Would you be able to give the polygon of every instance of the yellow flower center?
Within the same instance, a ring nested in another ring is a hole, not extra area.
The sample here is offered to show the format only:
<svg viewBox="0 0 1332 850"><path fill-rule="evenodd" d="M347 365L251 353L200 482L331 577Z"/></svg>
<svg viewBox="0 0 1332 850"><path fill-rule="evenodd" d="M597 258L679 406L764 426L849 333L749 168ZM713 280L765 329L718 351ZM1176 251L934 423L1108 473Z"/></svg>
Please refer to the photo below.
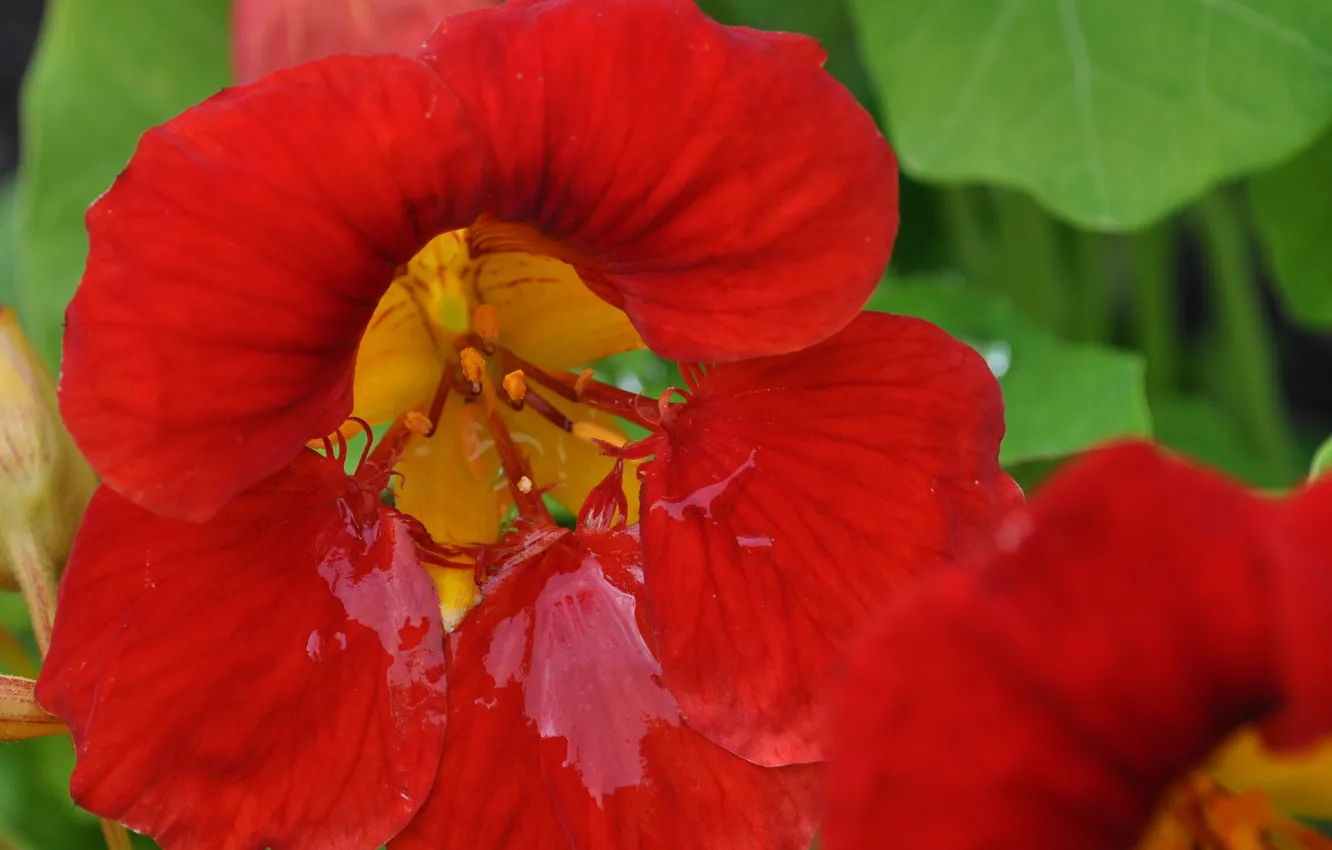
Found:
<svg viewBox="0 0 1332 850"><path fill-rule="evenodd" d="M398 273L379 303L358 349L353 386L354 416L378 426L395 424L409 434L396 467L402 478L394 483L398 509L419 519L437 542L457 546L493 543L507 515L530 498L539 504L544 493L575 514L587 492L609 472L613 460L600 455L595 440L621 446L627 439L615 416L577 402L583 388L569 371L643 344L624 313L588 289L575 267L554 255L572 257L525 226L483 221L472 228L440 234L424 246ZM478 600L473 570L430 567L439 589L446 626L454 626ZM554 390L536 385L555 376L563 383Z"/></svg>
<svg viewBox="0 0 1332 850"><path fill-rule="evenodd" d="M1279 756L1266 750L1256 729L1243 729L1218 749L1205 771L1199 771L1178 782L1167 795L1152 829L1137 850L1332 850L1332 840L1294 820L1288 813L1323 819L1332 814L1332 740L1301 754Z"/></svg>

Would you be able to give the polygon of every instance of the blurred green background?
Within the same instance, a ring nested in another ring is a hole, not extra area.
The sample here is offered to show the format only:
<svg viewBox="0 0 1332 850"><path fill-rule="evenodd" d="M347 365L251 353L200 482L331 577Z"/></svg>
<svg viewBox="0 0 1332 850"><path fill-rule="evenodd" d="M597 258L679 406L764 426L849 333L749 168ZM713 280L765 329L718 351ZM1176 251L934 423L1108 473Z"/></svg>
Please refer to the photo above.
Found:
<svg viewBox="0 0 1332 850"><path fill-rule="evenodd" d="M814 34L829 50L828 66L880 121L902 160L902 227L890 271L870 307L929 318L981 350L1004 387L1009 419L1002 461L1031 490L1062 459L1105 439L1143 433L1264 488L1285 488L1301 480L1332 426L1332 14L1326 0L714 0L701 4L723 22ZM86 248L81 214L126 162L139 133L230 83L228 0L47 0L6 0L0 18L0 190L0 302L16 305L36 343L55 366L64 306L78 280ZM97 821L72 807L65 789L72 758L65 738L0 746L0 849L101 847ZM676 373L645 352L603 363L603 371L624 385L660 391ZM20 602L0 598L0 623L32 647Z"/></svg>

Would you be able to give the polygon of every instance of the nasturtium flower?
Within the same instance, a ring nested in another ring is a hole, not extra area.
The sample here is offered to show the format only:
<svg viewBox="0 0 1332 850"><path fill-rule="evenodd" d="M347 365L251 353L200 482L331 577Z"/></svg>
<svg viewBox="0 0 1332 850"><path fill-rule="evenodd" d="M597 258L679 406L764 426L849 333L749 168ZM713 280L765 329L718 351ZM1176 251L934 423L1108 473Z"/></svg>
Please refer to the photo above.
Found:
<svg viewBox="0 0 1332 850"><path fill-rule="evenodd" d="M965 553L1017 492L996 464L1003 427L999 387L977 353L921 320L859 311L885 267L897 224L895 159L869 117L821 68L822 51L808 38L719 26L686 0L511 0L499 7L447 19L416 57L335 57L287 69L222 93L146 134L125 172L89 212L90 261L68 314L61 405L72 432L104 478L75 544L38 699L70 724L79 757L70 788L78 803L180 848L443 846L800 848L809 844L820 803L824 688L839 654L896 587ZM580 365L640 345L683 363L685 387L651 400L602 383ZM576 531L556 527L545 506L546 495L581 513ZM348 436L383 425L380 439L354 452ZM620 418L650 432L627 444Z"/></svg>
<svg viewBox="0 0 1332 850"><path fill-rule="evenodd" d="M414 53L443 17L497 5L500 0L235 0L232 7L232 62L238 79L248 81L284 67L336 54Z"/></svg>
<svg viewBox="0 0 1332 850"><path fill-rule="evenodd" d="M1000 524L991 552L930 577L892 608L858 651L837 703L825 845L832 849L872 846L886 834L904 846L965 850L995 847L1168 850L1332 847L1332 842L1278 811L1256 786L1229 787L1215 755L1236 731L1292 758L1326 743L1332 731L1332 524L1332 481L1319 482L1284 500L1267 500L1143 444L1127 444L1099 450L1050 481L1030 506ZM1305 774L1324 787L1308 789L1325 799L1328 775Z"/></svg>

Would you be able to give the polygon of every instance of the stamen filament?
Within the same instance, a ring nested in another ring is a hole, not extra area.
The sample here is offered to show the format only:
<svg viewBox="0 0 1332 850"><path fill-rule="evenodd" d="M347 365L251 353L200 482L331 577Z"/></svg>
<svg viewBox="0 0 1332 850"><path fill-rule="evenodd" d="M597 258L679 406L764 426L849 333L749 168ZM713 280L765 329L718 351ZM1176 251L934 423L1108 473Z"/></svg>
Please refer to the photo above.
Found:
<svg viewBox="0 0 1332 850"><path fill-rule="evenodd" d="M511 401L511 406L516 410L521 410L528 390L522 370L514 370L505 375L502 381L502 386Z"/></svg>
<svg viewBox="0 0 1332 850"><path fill-rule="evenodd" d="M651 430L657 430L659 423L656 419L655 400L641 394L632 393L591 378L586 369L580 376L568 375L554 375L546 372L508 350L503 348L502 353L507 368L519 368L529 378L569 400L589 405ZM650 402L644 412L644 400Z"/></svg>
<svg viewBox="0 0 1332 850"><path fill-rule="evenodd" d="M533 410L562 430L568 432L572 431L573 422L550 402L535 392L528 390L525 396L525 403Z"/></svg>
<svg viewBox="0 0 1332 850"><path fill-rule="evenodd" d="M479 375L482 396L485 406L487 424L501 461L502 468L521 518L537 523L555 523L543 501L541 491L533 488L530 467L504 422L496 389L488 373L483 369ZM525 492L521 482L525 479L528 483Z"/></svg>
<svg viewBox="0 0 1332 850"><path fill-rule="evenodd" d="M430 438L433 434L442 414L449 393L457 373L458 363L450 360L445 368L427 413L427 417L432 424L425 436Z"/></svg>

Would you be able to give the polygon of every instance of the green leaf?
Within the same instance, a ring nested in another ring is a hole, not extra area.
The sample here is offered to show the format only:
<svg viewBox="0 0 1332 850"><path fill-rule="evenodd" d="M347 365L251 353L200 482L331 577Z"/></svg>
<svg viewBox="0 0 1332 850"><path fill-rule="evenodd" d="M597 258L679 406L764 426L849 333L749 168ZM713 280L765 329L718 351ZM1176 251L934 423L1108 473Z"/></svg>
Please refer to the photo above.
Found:
<svg viewBox="0 0 1332 850"><path fill-rule="evenodd" d="M19 237L21 241L18 305L37 346L53 363L58 356L62 314L82 271L87 248L83 212L125 165L141 132L211 95L228 83L228 0L54 0L48 4L43 34L24 88L22 105L23 157L19 175Z"/></svg>
<svg viewBox="0 0 1332 850"><path fill-rule="evenodd" d="M1322 444L1315 454L1311 466L1311 470L1310 477L1318 477L1332 472L1332 438L1330 438Z"/></svg>
<svg viewBox="0 0 1332 850"><path fill-rule="evenodd" d="M1323 0L849 0L859 18L862 54L878 87L903 166L916 176L945 181L983 180L1028 189L1050 208L1083 226L1127 230L1147 226L1220 181L1278 162L1309 142L1332 119L1332 16Z"/></svg>
<svg viewBox="0 0 1332 850"><path fill-rule="evenodd" d="M1250 443L1224 409L1204 398L1178 396L1154 400L1151 409L1157 437L1161 443L1206 465L1223 471L1252 485L1265 488L1283 488L1291 483L1291 477L1282 465L1264 461L1251 447Z"/></svg>
<svg viewBox="0 0 1332 850"><path fill-rule="evenodd" d="M14 305L17 264L17 242L15 230L16 218L16 196L12 182L8 180L0 180L0 305Z"/></svg>
<svg viewBox="0 0 1332 850"><path fill-rule="evenodd" d="M1332 241L1329 237L1329 224L1332 220L1332 135L1325 135L1318 143L1294 159L1252 179L1250 194L1254 220L1275 272L1279 290L1294 316L1305 323L1332 328Z"/></svg>
<svg viewBox="0 0 1332 850"><path fill-rule="evenodd" d="M1016 313L1005 301L960 284L954 277L937 276L884 282L870 302L870 308L925 318L974 347L984 356L999 379L1005 399L1007 429L999 458L1005 465L1066 456L1113 438L1151 433L1151 422L1145 395L1144 363L1141 357L1096 346L1076 345L1064 342Z"/></svg>

